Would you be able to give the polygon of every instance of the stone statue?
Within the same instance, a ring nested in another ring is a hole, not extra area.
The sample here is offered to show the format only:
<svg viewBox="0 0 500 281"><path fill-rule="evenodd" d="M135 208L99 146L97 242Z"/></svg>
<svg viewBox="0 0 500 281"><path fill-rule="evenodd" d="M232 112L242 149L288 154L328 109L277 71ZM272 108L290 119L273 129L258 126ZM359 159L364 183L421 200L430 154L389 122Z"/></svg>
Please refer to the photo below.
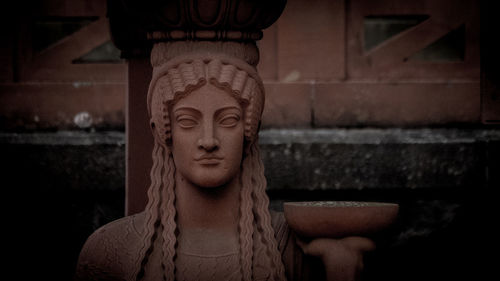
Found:
<svg viewBox="0 0 500 281"><path fill-rule="evenodd" d="M263 165L259 154L258 133L265 97L263 84L257 73L258 50L254 42L178 41L155 43L151 55L153 74L147 97L152 131L155 141L152 156L151 185L148 191L149 200L144 212L117 220L102 227L89 237L80 254L76 276L78 280L311 280L319 275L315 271L317 261L323 261L327 280L355 280L362 267L362 253L374 248L373 242L367 238L349 237L340 239L320 238L302 242L289 228L282 214L269 211Z"/></svg>

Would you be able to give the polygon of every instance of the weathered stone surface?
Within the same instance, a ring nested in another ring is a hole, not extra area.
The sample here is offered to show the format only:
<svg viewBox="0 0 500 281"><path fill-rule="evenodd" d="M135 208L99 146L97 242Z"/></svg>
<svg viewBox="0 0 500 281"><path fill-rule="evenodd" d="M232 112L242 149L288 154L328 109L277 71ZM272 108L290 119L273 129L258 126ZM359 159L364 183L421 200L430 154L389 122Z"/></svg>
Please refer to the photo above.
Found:
<svg viewBox="0 0 500 281"><path fill-rule="evenodd" d="M125 177L124 138L122 133L86 133L64 132L60 133L16 134L0 134L0 170L2 174L2 187L6 201L3 206L9 211L13 231L8 234L13 243L7 247L11 258L21 268L16 268L16 278L20 280L48 279L53 280L72 280L79 251L87 238L99 226L123 216L124 212L124 181ZM16 262L26 260L26 253L30 253L30 259L37 262L29 263L29 269L25 262Z"/></svg>
<svg viewBox="0 0 500 281"><path fill-rule="evenodd" d="M0 135L2 162L2 171L22 186L27 186L48 192L65 191L69 190L80 191L103 190L110 191L121 190L124 186L124 143L123 134L61 133L54 134L28 134L24 135L8 134Z"/></svg>
<svg viewBox="0 0 500 281"><path fill-rule="evenodd" d="M277 50L278 80L285 82L308 81L312 80L319 81L326 81L344 79L346 74L345 69L345 5L344 1L319 0L311 1L299 1L293 0L288 2L283 14L277 22L277 32L275 42Z"/></svg>
<svg viewBox="0 0 500 281"><path fill-rule="evenodd" d="M266 95L266 106L265 106L262 118L262 128L307 128L311 126L311 93L312 89L310 85L302 83L302 84L289 83L285 84L277 83L265 83Z"/></svg>
<svg viewBox="0 0 500 281"><path fill-rule="evenodd" d="M479 92L481 87L478 81L473 82L455 83L442 82L438 83L409 83L405 82L391 83L369 83L363 82L341 83L319 83L315 85L315 95L313 100L314 120L315 125L319 127L346 126L403 126L442 125L453 123L472 124L478 122L481 113Z"/></svg>
<svg viewBox="0 0 500 281"><path fill-rule="evenodd" d="M405 2L394 0L379 0L373 1L355 0L349 2L349 7L346 12L347 23L346 40L348 77L352 79L400 80L440 80L444 79L454 83L452 79L471 79L478 80L480 68L479 61L479 2L470 0L460 2L445 0L435 1ZM430 15L429 19L387 40L375 48L368 50L363 49L364 39L362 35L364 31L364 21L365 17L382 15L399 16L403 18L413 15ZM425 48L461 25L466 25L469 31L463 43L465 48L464 60L456 63L444 63L438 60L425 62L413 61L409 58L414 54Z"/></svg>
<svg viewBox="0 0 500 281"><path fill-rule="evenodd" d="M500 141L491 141L487 142L487 178L488 188L491 189L498 190L500 187Z"/></svg>
<svg viewBox="0 0 500 281"><path fill-rule="evenodd" d="M34 84L0 84L0 128L11 131L44 130L54 130L77 129L82 128L82 124L78 124L78 114L86 113L90 118L83 128L94 128L102 130L119 130L124 128L125 85L120 83L96 83L79 81L72 83Z"/></svg>
<svg viewBox="0 0 500 281"><path fill-rule="evenodd" d="M483 138L499 138L496 131L487 136L488 132L478 131L428 130L364 130L292 130L288 131L278 130L269 130L261 134L261 142L269 189L297 190L388 189L444 188L462 188L470 186L484 186L486 182L485 175L486 163L484 157L487 148Z"/></svg>
<svg viewBox="0 0 500 281"><path fill-rule="evenodd" d="M400 129L367 129L335 130L266 130L260 133L260 142L270 190L338 190L448 188L463 188L471 186L491 186L498 181L498 165L495 160L498 153L500 133L494 130L486 131L482 130ZM40 134L0 134L0 141L3 158L2 162L3 172L27 184L38 183L39 189L56 190L60 187L73 190L122 190L124 182L124 135L120 133L78 133L65 132ZM24 171L30 171L30 177L23 177Z"/></svg>

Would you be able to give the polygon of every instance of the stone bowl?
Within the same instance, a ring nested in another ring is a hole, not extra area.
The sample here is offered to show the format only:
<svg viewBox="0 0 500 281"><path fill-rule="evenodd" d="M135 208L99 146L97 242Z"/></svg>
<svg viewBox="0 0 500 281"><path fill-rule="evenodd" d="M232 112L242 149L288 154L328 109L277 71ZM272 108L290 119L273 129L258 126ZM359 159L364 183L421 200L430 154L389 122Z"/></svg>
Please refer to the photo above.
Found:
<svg viewBox="0 0 500 281"><path fill-rule="evenodd" d="M284 215L291 229L295 231L300 236L312 238L341 238L349 236L368 236L384 229L391 225L396 219L399 209L399 205L392 203L368 202L336 201L316 201L314 202L288 202L284 203Z"/></svg>

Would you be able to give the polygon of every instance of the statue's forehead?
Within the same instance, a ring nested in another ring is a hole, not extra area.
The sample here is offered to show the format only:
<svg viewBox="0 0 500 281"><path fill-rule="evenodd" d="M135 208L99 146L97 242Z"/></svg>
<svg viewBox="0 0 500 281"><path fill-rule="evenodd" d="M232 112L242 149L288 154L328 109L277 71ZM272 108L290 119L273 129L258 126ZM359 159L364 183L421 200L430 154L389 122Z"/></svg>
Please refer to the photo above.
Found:
<svg viewBox="0 0 500 281"><path fill-rule="evenodd" d="M175 104L172 105L172 110L174 111L181 108L191 108L195 109L199 111L212 111L214 112L220 109L229 107L233 107L241 110L241 105L239 101L232 95L227 91L219 88L211 84L206 84L201 87L192 91L188 94L184 96L177 100Z"/></svg>

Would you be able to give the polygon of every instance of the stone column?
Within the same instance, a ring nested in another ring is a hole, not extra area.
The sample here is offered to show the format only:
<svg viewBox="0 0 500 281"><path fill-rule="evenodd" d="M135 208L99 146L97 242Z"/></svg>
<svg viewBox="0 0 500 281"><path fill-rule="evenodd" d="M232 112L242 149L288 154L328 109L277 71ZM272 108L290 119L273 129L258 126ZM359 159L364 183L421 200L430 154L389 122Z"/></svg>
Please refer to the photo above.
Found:
<svg viewBox="0 0 500 281"><path fill-rule="evenodd" d="M152 164L151 155L153 140L149 126L149 120L146 104L146 96L152 68L149 62L149 54L154 43L168 41L254 41L262 39L262 30L268 27L277 20L284 8L286 0L263 1L241 0L197 1L156 1L151 3L129 0L108 0L108 14L110 21L110 29L114 43L122 52L122 56L128 60L128 81L126 111L126 214L130 215L142 211L147 201L146 191L150 184L149 173Z"/></svg>

